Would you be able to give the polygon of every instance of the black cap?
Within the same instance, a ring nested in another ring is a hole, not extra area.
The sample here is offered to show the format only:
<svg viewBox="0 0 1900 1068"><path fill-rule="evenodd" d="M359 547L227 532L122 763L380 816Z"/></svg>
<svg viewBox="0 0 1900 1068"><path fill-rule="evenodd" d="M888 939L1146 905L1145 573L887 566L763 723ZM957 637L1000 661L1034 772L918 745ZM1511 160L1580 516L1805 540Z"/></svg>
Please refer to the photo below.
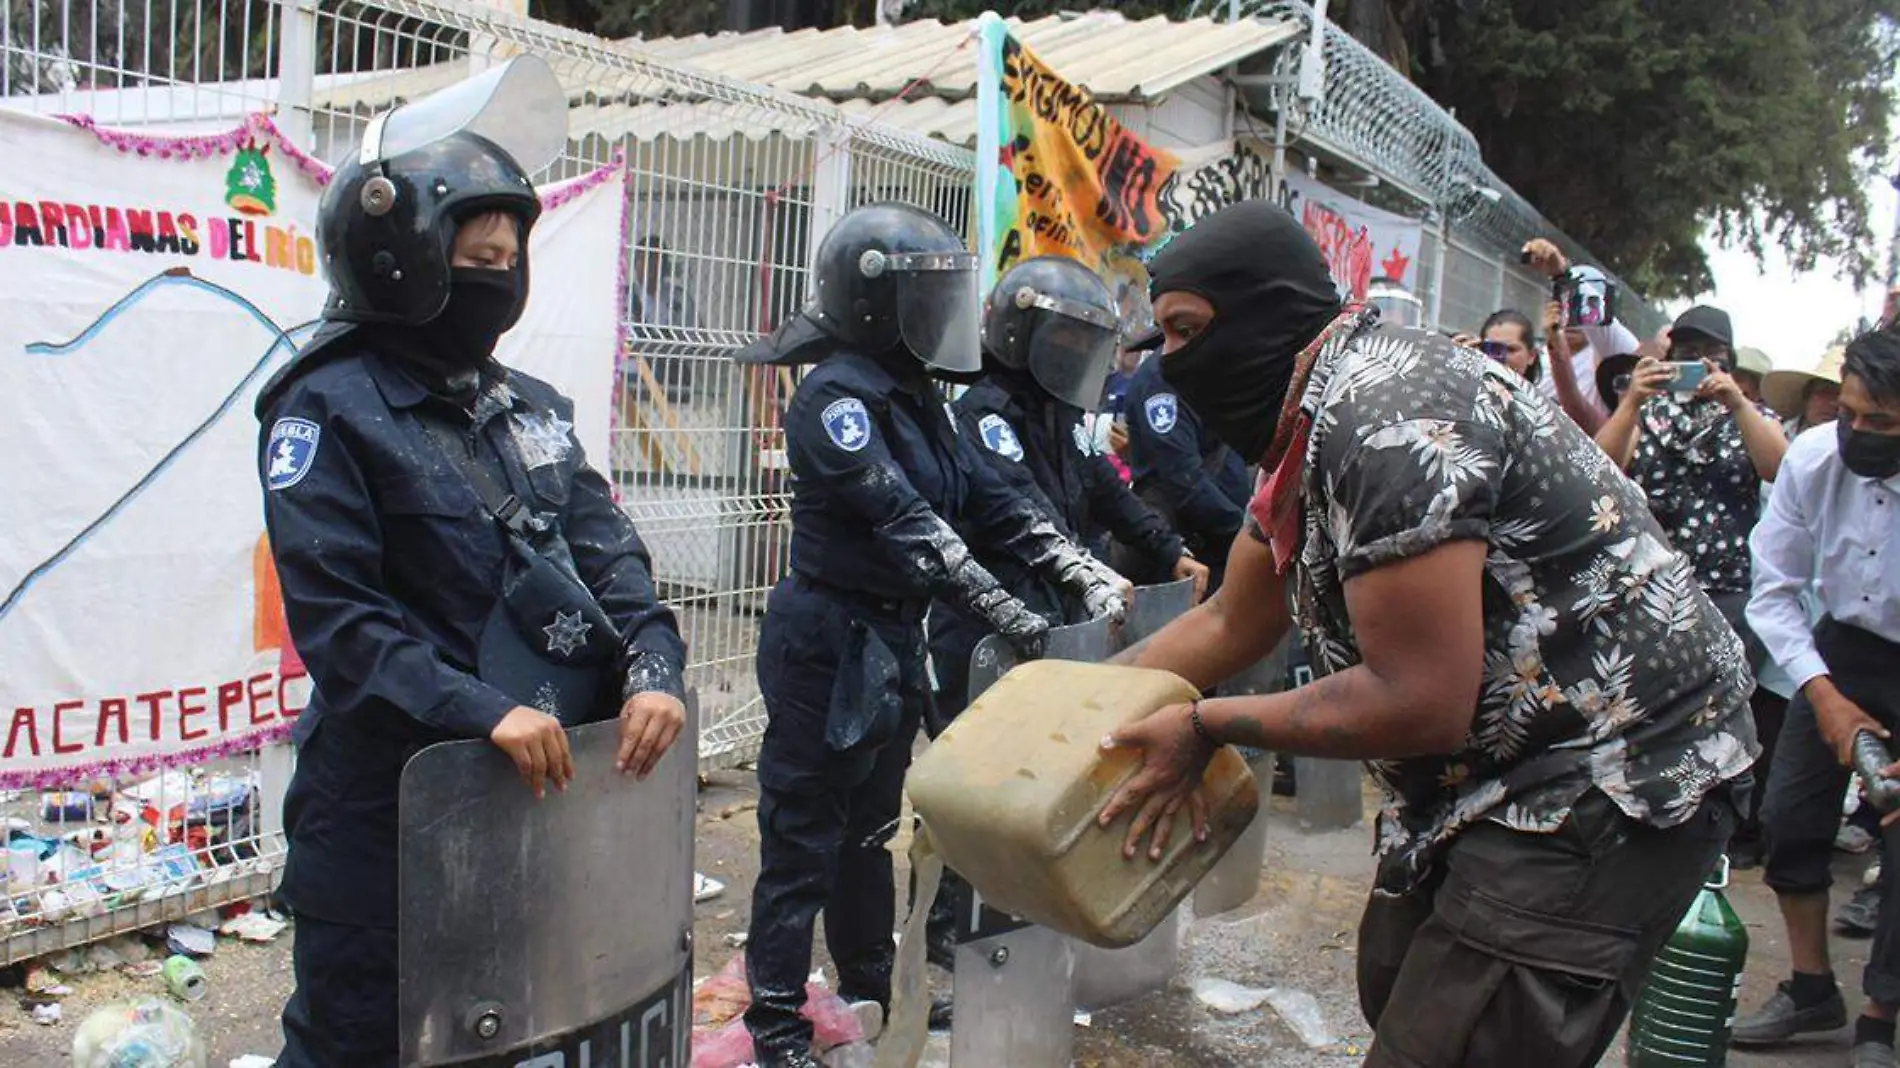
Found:
<svg viewBox="0 0 1900 1068"><path fill-rule="evenodd" d="M1671 332L1672 339L1684 333L1695 333L1715 340L1732 350L1734 346L1732 324L1729 314L1717 308L1698 304L1686 310L1675 320Z"/></svg>

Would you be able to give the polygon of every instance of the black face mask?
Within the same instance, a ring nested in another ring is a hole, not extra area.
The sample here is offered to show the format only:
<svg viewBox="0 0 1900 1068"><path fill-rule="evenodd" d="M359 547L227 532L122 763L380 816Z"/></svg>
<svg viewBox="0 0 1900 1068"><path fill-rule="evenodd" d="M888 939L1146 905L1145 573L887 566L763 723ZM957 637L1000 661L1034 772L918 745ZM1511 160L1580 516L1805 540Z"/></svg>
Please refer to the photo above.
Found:
<svg viewBox="0 0 1900 1068"><path fill-rule="evenodd" d="M1849 420L1844 417L1837 420L1837 431L1842 462L1849 471L1861 477L1877 480L1884 480L1900 473L1900 436L1853 430Z"/></svg>
<svg viewBox="0 0 1900 1068"><path fill-rule="evenodd" d="M1209 301L1216 313L1204 331L1179 349L1160 355L1162 376L1215 434L1250 464L1260 461L1271 443L1299 354L1339 313L1341 304L1325 260L1315 244L1291 214L1268 202L1255 200L1232 205L1205 218L1173 240L1150 264L1151 292L1157 298L1169 292L1193 293Z"/></svg>
<svg viewBox="0 0 1900 1068"><path fill-rule="evenodd" d="M520 269L504 270L455 266L451 271L449 297L441 312L423 328L432 354L443 364L452 367L474 367L490 359L500 336L516 323L525 304L524 272Z"/></svg>

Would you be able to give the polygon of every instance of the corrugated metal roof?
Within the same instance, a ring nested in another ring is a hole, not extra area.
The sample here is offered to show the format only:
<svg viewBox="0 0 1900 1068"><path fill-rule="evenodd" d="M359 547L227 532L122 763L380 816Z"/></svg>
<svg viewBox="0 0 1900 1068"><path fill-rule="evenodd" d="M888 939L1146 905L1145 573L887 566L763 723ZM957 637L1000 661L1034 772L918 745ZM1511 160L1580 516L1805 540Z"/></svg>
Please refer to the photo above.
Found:
<svg viewBox="0 0 1900 1068"><path fill-rule="evenodd" d="M908 100L930 95L958 101L974 96L977 76L973 21L946 24L933 19L892 26L786 32L778 29L677 38L629 39L621 43L657 57L696 66L721 75L833 101L890 99L921 78ZM1113 11L1094 11L1032 20L1008 19L1013 33L1067 80L1087 87L1103 102L1150 100L1192 80L1259 53L1294 36L1299 28L1293 22L1144 19L1132 21Z"/></svg>

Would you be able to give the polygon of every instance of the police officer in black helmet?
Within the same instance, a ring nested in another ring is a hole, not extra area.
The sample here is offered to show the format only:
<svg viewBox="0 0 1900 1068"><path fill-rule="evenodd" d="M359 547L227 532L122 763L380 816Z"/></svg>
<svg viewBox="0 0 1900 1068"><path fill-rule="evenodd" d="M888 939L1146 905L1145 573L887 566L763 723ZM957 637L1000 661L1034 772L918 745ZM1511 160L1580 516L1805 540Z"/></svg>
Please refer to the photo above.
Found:
<svg viewBox="0 0 1900 1068"><path fill-rule="evenodd" d="M745 1018L763 1068L812 1065L810 1023L801 1018L815 919L822 909L841 997L889 1007L896 895L888 842L894 831L913 739L931 704L923 617L935 597L984 622L1026 657L1040 656L1050 625L978 562L973 549L1009 556L1022 570L1073 592L1098 615L1122 610L1116 577L1065 539L1034 506L999 480L968 437L957 434L932 378L979 370L977 265L952 228L929 212L902 205L873 205L849 213L826 235L818 255L815 298L802 313L738 357L745 362L814 363L788 405L784 421L792 479L791 574L773 590L760 636L757 670L769 722L759 756L761 860L746 954L752 1002Z"/></svg>
<svg viewBox="0 0 1900 1068"><path fill-rule="evenodd" d="M541 207L523 165L544 166L564 141L565 98L545 63L527 56L373 122L361 150L336 173L320 208L319 239L334 290L317 337L258 399L267 526L293 638L316 687L296 734L300 760L284 805L289 852L282 890L295 913L294 994L284 1010L282 1068L374 1068L397 1063L398 786L406 759L435 741L485 737L508 754L533 792L612 769L574 767L563 727L621 715L620 771L645 776L683 727L683 646L672 614L657 602L646 549L572 435L573 405L549 385L495 362L496 341L519 317L528 292L527 237ZM538 114L532 129L495 127L494 114Z"/></svg>

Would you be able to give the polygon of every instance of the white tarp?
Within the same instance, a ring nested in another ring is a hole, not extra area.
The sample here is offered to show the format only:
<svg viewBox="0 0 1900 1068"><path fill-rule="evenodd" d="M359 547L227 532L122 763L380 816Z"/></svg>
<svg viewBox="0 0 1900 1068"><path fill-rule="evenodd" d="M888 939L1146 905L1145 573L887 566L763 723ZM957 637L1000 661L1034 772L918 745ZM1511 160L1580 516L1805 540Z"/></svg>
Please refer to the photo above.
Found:
<svg viewBox="0 0 1900 1068"><path fill-rule="evenodd" d="M0 181L0 787L53 784L217 755L281 737L308 694L295 654L286 658L282 611L263 536L253 403L258 389L306 334L328 291L317 264L314 222L324 168L284 140L260 115L227 135L176 139L117 132L0 111L0 157L13 161ZM577 400L576 435L604 467L616 336L622 184L616 171L554 190L532 240L533 296L523 320L502 344L503 360L552 382Z"/></svg>

